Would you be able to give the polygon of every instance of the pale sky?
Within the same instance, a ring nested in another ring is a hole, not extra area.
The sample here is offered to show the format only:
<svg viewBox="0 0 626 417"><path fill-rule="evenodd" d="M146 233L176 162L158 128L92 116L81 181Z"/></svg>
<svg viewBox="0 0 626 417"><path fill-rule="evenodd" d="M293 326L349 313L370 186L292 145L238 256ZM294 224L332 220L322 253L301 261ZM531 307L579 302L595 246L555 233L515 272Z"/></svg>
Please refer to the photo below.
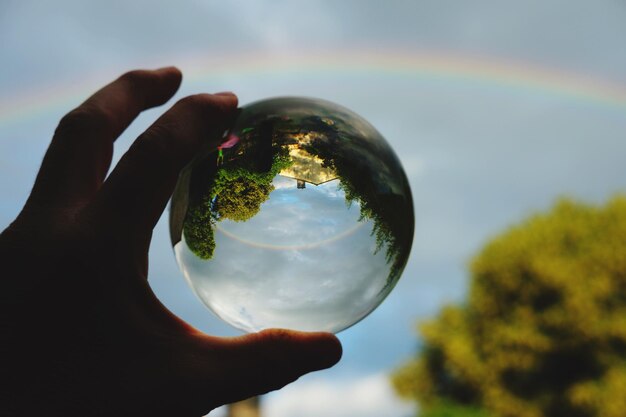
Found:
<svg viewBox="0 0 626 417"><path fill-rule="evenodd" d="M186 75L179 97L192 92L233 90L243 104L270 96L303 95L332 100L362 115L386 137L404 164L413 192L416 220L415 237L411 259L400 282L382 306L360 323L339 335L344 345L344 359L335 368L302 378L291 386L264 399L266 416L401 417L412 415L412 408L395 398L385 376L413 353L419 344L414 331L416 320L434 315L444 303L462 300L468 281L466 264L488 239L534 211L546 209L562 194L600 204L616 192L626 192L626 23L626 1L618 0L489 1L455 2L450 0L346 1L111 1L107 2L0 0L0 226L7 225L23 205L57 120L94 90L129 68L178 65ZM151 250L150 279L155 292L171 310L204 331L224 335L237 333L212 315L190 291L176 265L164 217L156 229ZM118 156L164 108L147 112L120 138L114 155Z"/></svg>

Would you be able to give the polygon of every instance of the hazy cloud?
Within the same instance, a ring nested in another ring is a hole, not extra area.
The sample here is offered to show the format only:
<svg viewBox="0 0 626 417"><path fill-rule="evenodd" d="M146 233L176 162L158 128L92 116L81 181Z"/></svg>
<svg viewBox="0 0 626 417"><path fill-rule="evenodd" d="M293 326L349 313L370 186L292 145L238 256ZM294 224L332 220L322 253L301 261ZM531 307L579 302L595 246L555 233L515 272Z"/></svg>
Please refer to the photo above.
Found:
<svg viewBox="0 0 626 417"><path fill-rule="evenodd" d="M286 388L278 395L271 395L265 399L263 405L266 415L276 417L290 417L294 416L305 417L356 417L406 417L414 414L414 407L397 399L394 394L389 382L388 376L384 374L372 374L356 379L350 379L338 381L314 380L303 381L299 384L295 384Z"/></svg>

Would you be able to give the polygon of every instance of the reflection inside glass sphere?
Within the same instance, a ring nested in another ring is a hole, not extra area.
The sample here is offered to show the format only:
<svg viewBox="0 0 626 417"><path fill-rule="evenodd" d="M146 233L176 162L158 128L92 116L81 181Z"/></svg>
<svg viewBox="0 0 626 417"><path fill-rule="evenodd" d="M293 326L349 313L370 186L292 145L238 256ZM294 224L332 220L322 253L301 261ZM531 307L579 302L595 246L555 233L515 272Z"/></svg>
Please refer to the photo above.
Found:
<svg viewBox="0 0 626 417"><path fill-rule="evenodd" d="M203 302L223 320L247 332L273 327L312 331L338 332L358 322L378 306L396 284L407 261L411 246L414 224L412 201L406 176L395 154L381 135L361 117L342 107L326 101L304 98L278 98L257 102L244 107L219 148L202 151L181 174L171 202L170 231L177 261L188 283Z"/></svg>

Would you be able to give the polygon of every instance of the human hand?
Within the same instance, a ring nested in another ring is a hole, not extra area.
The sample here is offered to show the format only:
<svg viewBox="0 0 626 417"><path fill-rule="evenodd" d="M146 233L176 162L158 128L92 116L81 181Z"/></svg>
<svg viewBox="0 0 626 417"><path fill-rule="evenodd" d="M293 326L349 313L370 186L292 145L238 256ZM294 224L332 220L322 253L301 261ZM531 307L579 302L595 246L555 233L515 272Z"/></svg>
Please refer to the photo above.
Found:
<svg viewBox="0 0 626 417"><path fill-rule="evenodd" d="M333 334L270 330L234 338L217 338L199 332L172 314L158 301L147 283L148 252L152 231L170 197L179 172L208 139L215 148L236 111L237 97L229 93L195 95L180 100L141 135L106 179L112 156L113 142L142 110L163 104L178 90L182 76L176 68L164 68L156 71L131 71L103 88L62 119L45 156L30 197L16 220L0 236L0 264L3 272L0 284L0 415L126 416L200 416L221 405L277 389L308 372L332 366L341 357L341 346Z"/></svg>

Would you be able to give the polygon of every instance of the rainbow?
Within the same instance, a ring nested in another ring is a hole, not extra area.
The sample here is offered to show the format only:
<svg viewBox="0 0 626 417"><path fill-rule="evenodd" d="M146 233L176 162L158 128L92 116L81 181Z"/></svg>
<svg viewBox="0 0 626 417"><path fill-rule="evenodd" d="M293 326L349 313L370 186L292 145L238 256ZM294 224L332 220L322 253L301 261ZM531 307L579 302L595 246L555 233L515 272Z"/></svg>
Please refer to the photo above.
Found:
<svg viewBox="0 0 626 417"><path fill-rule="evenodd" d="M257 242L247 239L241 237L228 231L216 224L215 227L218 232L229 238L245 245L267 250L280 251L287 251L292 250L297 251L310 250L333 243L354 234L368 222L358 221L351 227L333 236L319 241L298 245L279 245L261 242Z"/></svg>
<svg viewBox="0 0 626 417"><path fill-rule="evenodd" d="M221 77L235 78L242 77L277 76L292 74L320 76L362 75L379 74L429 80L454 80L471 83L484 83L504 88L560 96L568 99L589 102L626 111L626 84L561 69L547 67L528 62L517 62L489 57L434 51L396 50L361 50L310 51L274 54L244 53L208 58L197 57L177 59L163 64L177 64L185 74L186 80L194 85L208 82ZM57 85L21 94L17 96L0 98L0 126L28 120L52 111L68 109L80 101L102 81L94 85L94 81L108 78L92 76L87 80L69 85Z"/></svg>

